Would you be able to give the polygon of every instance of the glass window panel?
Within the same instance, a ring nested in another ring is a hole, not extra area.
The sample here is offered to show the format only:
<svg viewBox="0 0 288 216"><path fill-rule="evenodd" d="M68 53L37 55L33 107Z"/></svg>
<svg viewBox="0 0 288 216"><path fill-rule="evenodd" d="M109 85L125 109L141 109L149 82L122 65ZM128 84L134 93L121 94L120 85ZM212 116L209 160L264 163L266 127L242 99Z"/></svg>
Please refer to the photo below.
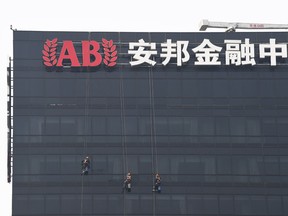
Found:
<svg viewBox="0 0 288 216"><path fill-rule="evenodd" d="M123 84L124 88L124 95L127 97L145 97L149 96L149 80L147 79L126 79ZM156 83L154 87L155 88L157 88Z"/></svg>
<svg viewBox="0 0 288 216"><path fill-rule="evenodd" d="M116 174L121 174L123 173L123 169L122 156L114 155L108 155L108 172L111 174L113 174L112 177ZM98 167L98 164L97 165Z"/></svg>
<svg viewBox="0 0 288 216"><path fill-rule="evenodd" d="M169 117L169 121L168 119L169 125L169 133L172 135L179 135L183 134L183 118L179 117Z"/></svg>
<svg viewBox="0 0 288 216"><path fill-rule="evenodd" d="M16 156L15 156L13 160L13 166L14 164L13 169L14 175L21 174L29 174L30 169L30 165L29 156L25 155L26 156L20 155Z"/></svg>
<svg viewBox="0 0 288 216"><path fill-rule="evenodd" d="M141 201L140 206L141 210L140 210L142 214L147 214L151 215L153 212L153 208L151 208L153 205L153 200L151 199L151 195L141 195Z"/></svg>
<svg viewBox="0 0 288 216"><path fill-rule="evenodd" d="M186 135L197 135L199 134L198 129L198 118L196 117L192 118L194 117L185 117L184 120L184 126L183 133Z"/></svg>
<svg viewBox="0 0 288 216"><path fill-rule="evenodd" d="M92 195L84 194L83 194L82 198L81 196L82 207L80 207L80 209L82 208L82 212L81 212L84 216L85 214L87 215L91 214L93 208L92 203L93 203L92 200Z"/></svg>
<svg viewBox="0 0 288 216"><path fill-rule="evenodd" d="M60 207L61 209L60 202L60 195L45 195L45 214L60 214Z"/></svg>
<svg viewBox="0 0 288 216"><path fill-rule="evenodd" d="M90 118L84 119L86 117L80 117L73 116L69 117L61 117L61 134L70 135L76 135L81 134L86 135L84 134L89 134L91 126ZM88 122L85 122L86 121Z"/></svg>
<svg viewBox="0 0 288 216"><path fill-rule="evenodd" d="M268 215L279 215L283 214L282 209L282 201L280 196L267 196L267 203Z"/></svg>
<svg viewBox="0 0 288 216"><path fill-rule="evenodd" d="M81 164L82 158L72 155L62 155L61 158L61 173L64 174L74 174L79 173L80 175L81 169Z"/></svg>
<svg viewBox="0 0 288 216"><path fill-rule="evenodd" d="M288 156L280 156L280 174L285 175L288 173Z"/></svg>
<svg viewBox="0 0 288 216"><path fill-rule="evenodd" d="M26 214L28 215L31 214L31 213L27 207L28 205L29 207L29 200L28 195L21 195L13 194L13 200L12 210L13 214L21 215Z"/></svg>
<svg viewBox="0 0 288 216"><path fill-rule="evenodd" d="M14 116L13 122L14 120L13 127L14 125L13 129L14 135L30 135L30 117L26 116L25 117L21 116Z"/></svg>
<svg viewBox="0 0 288 216"><path fill-rule="evenodd" d="M205 214L212 214L210 215L214 214L219 211L218 208L218 201L217 196L203 196L204 211L202 212Z"/></svg>
<svg viewBox="0 0 288 216"><path fill-rule="evenodd" d="M232 167L233 173L238 174L248 174L247 159L246 157L242 156L235 156L233 157L232 158Z"/></svg>
<svg viewBox="0 0 288 216"><path fill-rule="evenodd" d="M45 157L38 155L33 155L33 157L29 157L30 163L30 173L33 174L44 174L45 172Z"/></svg>
<svg viewBox="0 0 288 216"><path fill-rule="evenodd" d="M199 96L202 97L212 97L213 93L213 86L212 79L204 79L200 80L201 79L197 80L197 86L198 94L198 98ZM201 74L204 75L204 74L205 73Z"/></svg>
<svg viewBox="0 0 288 216"><path fill-rule="evenodd" d="M158 117L158 115L155 119L155 124L156 134L159 135L165 135L169 134L169 126L167 117Z"/></svg>
<svg viewBox="0 0 288 216"><path fill-rule="evenodd" d="M60 82L64 80L58 79L48 79L48 78L44 80L45 92L46 97L59 97L59 93L61 92L61 86Z"/></svg>
<svg viewBox="0 0 288 216"><path fill-rule="evenodd" d="M107 160L107 156L103 155L96 155L98 156L93 158L93 162L95 165L93 168L93 170L97 173L107 173L108 169ZM114 156L109 156L112 157Z"/></svg>
<svg viewBox="0 0 288 216"><path fill-rule="evenodd" d="M139 171L140 169L142 173L146 173L145 174L150 172L151 170L152 164L151 159L152 159L150 155L142 155L140 156L139 157ZM156 160L158 166L159 161L159 158L156 154L154 160ZM157 167L159 169L160 171L159 167ZM161 171L163 172L162 169ZM169 164L168 165L169 167Z"/></svg>
<svg viewBox="0 0 288 216"><path fill-rule="evenodd" d="M44 210L45 208L44 209L45 204L44 206L45 201L44 200L44 196L42 195L30 195L29 200L29 205L30 215L36 214L40 215L44 215Z"/></svg>
<svg viewBox="0 0 288 216"><path fill-rule="evenodd" d="M243 97L258 97L259 95L259 89L258 80L256 79L252 80L243 80L242 83L242 91Z"/></svg>
<svg viewBox="0 0 288 216"><path fill-rule="evenodd" d="M60 156L56 155L47 155L46 158L46 173L49 174L59 174L60 172Z"/></svg>
<svg viewBox="0 0 288 216"><path fill-rule="evenodd" d="M251 196L251 213L254 215L267 215L267 205L265 201L265 197L263 196Z"/></svg>
<svg viewBox="0 0 288 216"><path fill-rule="evenodd" d="M100 214L107 214L108 208L108 204L107 195L93 195L93 203L92 208L93 206L93 212L95 215Z"/></svg>
<svg viewBox="0 0 288 216"><path fill-rule="evenodd" d="M187 213L188 215L203 214L204 208L205 208L203 202L202 196L198 195L194 195L192 196L188 196L186 200L187 200Z"/></svg>
<svg viewBox="0 0 288 216"><path fill-rule="evenodd" d="M231 117L230 120L230 127L231 135L236 135L240 136L241 135L245 135L245 118L239 117Z"/></svg>
<svg viewBox="0 0 288 216"><path fill-rule="evenodd" d="M91 118L94 120L92 122L93 134L97 135L101 135L106 134L106 118L104 117L95 117Z"/></svg>
<svg viewBox="0 0 288 216"><path fill-rule="evenodd" d="M184 158L181 156L176 156L176 155L172 157L170 161L171 165L171 174L177 174L183 172L183 169L186 169Z"/></svg>
<svg viewBox="0 0 288 216"><path fill-rule="evenodd" d="M216 160L215 156L202 156L201 158L201 162L204 166L204 174L215 174L216 172Z"/></svg>
<svg viewBox="0 0 288 216"><path fill-rule="evenodd" d="M235 201L234 199L235 205L235 213L238 215L251 215L252 213L251 208L251 204L250 197L248 196L235 196Z"/></svg>
<svg viewBox="0 0 288 216"><path fill-rule="evenodd" d="M181 173L190 174L196 174L203 173L205 169L205 163L202 162L204 161L200 161L200 156L196 155L188 155L190 156L185 156L185 163L182 164L180 168L181 169ZM184 180L186 179L185 177Z"/></svg>
<svg viewBox="0 0 288 216"><path fill-rule="evenodd" d="M95 97L119 97L120 81L117 79L106 79L102 78L104 79L94 79L90 81L94 83L90 83L89 87L90 89L90 95ZM126 80L123 85L124 85L124 89L125 93L123 96L128 96L129 91L125 91L125 89L128 89L128 86Z"/></svg>
<svg viewBox="0 0 288 216"><path fill-rule="evenodd" d="M220 214L231 215L233 215L234 211L234 205L233 196L220 196L219 199L219 210Z"/></svg>
<svg viewBox="0 0 288 216"><path fill-rule="evenodd" d="M218 117L220 118L215 118L216 134L217 135L229 135L230 131L229 120L229 118L223 117Z"/></svg>
<svg viewBox="0 0 288 216"><path fill-rule="evenodd" d="M282 197L283 203L283 211L284 215L288 215L288 196L284 196Z"/></svg>
<svg viewBox="0 0 288 216"><path fill-rule="evenodd" d="M121 118L119 117L107 117L107 134L112 135L118 135L122 134L121 125Z"/></svg>
<svg viewBox="0 0 288 216"><path fill-rule="evenodd" d="M228 80L215 80L217 79L213 80L213 95L216 97L228 97L229 95L229 84Z"/></svg>
<svg viewBox="0 0 288 216"><path fill-rule="evenodd" d="M138 173L139 171L138 157L137 156L127 155L126 157L126 161L128 165L129 163L129 167L127 167L129 170L130 171L133 173ZM137 181L136 179L135 181Z"/></svg>
<svg viewBox="0 0 288 216"><path fill-rule="evenodd" d="M287 135L288 127L288 118L280 117L282 118L278 118L277 122L278 128L278 136L285 136Z"/></svg>
<svg viewBox="0 0 288 216"><path fill-rule="evenodd" d="M51 117L47 116L46 118L45 125L45 134L48 135L59 135L60 133L60 121L59 117Z"/></svg>
<svg viewBox="0 0 288 216"><path fill-rule="evenodd" d="M186 214L186 202L185 195L172 195L171 197L171 202L170 200L171 209L170 207L171 211L170 214L175 214L177 215Z"/></svg>
<svg viewBox="0 0 288 216"><path fill-rule="evenodd" d="M279 158L276 156L265 156L264 158L265 166L265 170L266 174L273 175L279 175Z"/></svg>
<svg viewBox="0 0 288 216"><path fill-rule="evenodd" d="M138 124L139 131L139 135L144 135L151 134L151 121L149 117L142 117L140 118L139 118L138 122L139 126Z"/></svg>
<svg viewBox="0 0 288 216"><path fill-rule="evenodd" d="M229 80L230 87L229 91L230 97L242 97L243 92L242 89L242 84L243 80Z"/></svg>
<svg viewBox="0 0 288 216"><path fill-rule="evenodd" d="M273 118L262 118L262 132L263 136L276 136L277 134L277 129L276 120Z"/></svg>
<svg viewBox="0 0 288 216"><path fill-rule="evenodd" d="M214 135L214 120L213 118L205 117L199 117L198 120L199 130L199 134L202 135Z"/></svg>
<svg viewBox="0 0 288 216"><path fill-rule="evenodd" d="M81 204L81 196L77 195L69 194L71 195L64 194L66 195L61 195L61 213L69 214L73 215L75 214L80 215L81 213L80 202Z"/></svg>
<svg viewBox="0 0 288 216"><path fill-rule="evenodd" d="M247 162L249 173L249 174L254 175L260 175L264 174L264 164L262 158L263 157L253 156L248 156L247 158Z"/></svg>
<svg viewBox="0 0 288 216"><path fill-rule="evenodd" d="M136 117L125 117L125 129L127 130L123 132L127 135L137 135L138 133L138 127L137 129L138 123L138 118ZM124 125L124 122L123 123Z"/></svg>
<svg viewBox="0 0 288 216"><path fill-rule="evenodd" d="M140 197L137 195L129 195L128 197L127 195L125 202L126 200L125 205L125 209L128 214L132 214L136 215L138 213L139 215L140 203L140 199L139 201ZM116 206L119 206L118 210L119 208L120 210L120 208L119 204L122 202L116 201L118 202L118 205L115 203ZM115 213L119 213L119 209L118 211L115 211ZM113 203L114 205L114 202Z"/></svg>
<svg viewBox="0 0 288 216"><path fill-rule="evenodd" d="M170 156L162 155L158 155L158 169L161 170L161 173L170 173Z"/></svg>
<svg viewBox="0 0 288 216"><path fill-rule="evenodd" d="M157 199L156 212L158 212L160 214L172 214L170 213L175 211L173 210L172 209L172 204L170 198L170 196L169 195L165 195L161 194L161 196L158 196ZM179 212L179 209L178 210Z"/></svg>
<svg viewBox="0 0 288 216"><path fill-rule="evenodd" d="M109 195L108 198L108 213L111 214L118 214L123 212L123 196Z"/></svg>
<svg viewBox="0 0 288 216"><path fill-rule="evenodd" d="M246 128L247 132L246 130L248 136L260 136L261 132L260 127L260 120L255 118L247 118L246 121Z"/></svg>
<svg viewBox="0 0 288 216"><path fill-rule="evenodd" d="M217 173L220 174L231 174L231 157L229 156L218 156L217 159Z"/></svg>
<svg viewBox="0 0 288 216"><path fill-rule="evenodd" d="M30 134L33 135L42 135L43 133L44 117L38 116L30 116Z"/></svg>

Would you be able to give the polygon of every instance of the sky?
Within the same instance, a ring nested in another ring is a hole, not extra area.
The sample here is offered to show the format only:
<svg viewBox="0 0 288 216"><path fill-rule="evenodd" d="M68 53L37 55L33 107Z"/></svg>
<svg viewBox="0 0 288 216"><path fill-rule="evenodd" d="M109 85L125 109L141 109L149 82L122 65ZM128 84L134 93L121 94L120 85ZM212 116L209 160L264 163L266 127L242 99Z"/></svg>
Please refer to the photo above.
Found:
<svg viewBox="0 0 288 216"><path fill-rule="evenodd" d="M198 32L200 20L206 19L210 21L233 22L258 23L288 24L288 14L285 0L263 1L259 1L243 0L239 1L223 0L203 0L199 1L187 0L146 0L142 1L132 0L111 0L107 1L95 0L75 1L77 0L50 0L46 1L36 0L11 0L0 2L0 104L1 102L0 111L1 118L0 125L0 182L1 216L12 216L12 183L7 183L7 92L7 68L10 56L13 60L13 31L9 28L28 31L84 31L91 32L95 31L128 32ZM206 31L224 31L224 29L209 29Z"/></svg>

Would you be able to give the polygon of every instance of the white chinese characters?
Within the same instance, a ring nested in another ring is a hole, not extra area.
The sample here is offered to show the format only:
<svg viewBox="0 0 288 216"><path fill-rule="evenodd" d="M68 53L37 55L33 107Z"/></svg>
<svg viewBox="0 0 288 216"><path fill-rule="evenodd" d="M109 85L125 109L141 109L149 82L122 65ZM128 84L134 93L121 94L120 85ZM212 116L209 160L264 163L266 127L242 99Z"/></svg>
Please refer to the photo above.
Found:
<svg viewBox="0 0 288 216"><path fill-rule="evenodd" d="M232 39L230 40L224 40L225 49L221 46L213 44L209 39L204 39L199 45L189 49L189 41L185 40L175 41L173 43L172 39L167 39L166 42L161 43L158 49L156 42L145 42L144 39L139 39L138 42L130 42L128 52L131 56L131 61L129 62L131 66L135 66L144 64L154 66L158 63L160 63L164 66L168 65L173 58L173 63L177 65L178 67L189 62L192 57L195 65L233 65L237 66L244 65L249 65L253 66L256 65L255 54L255 44L251 43L249 38L245 38L244 41ZM271 38L267 44L258 44L259 54L259 58L265 58L270 60L270 66L277 66L277 59L282 58L287 58L287 44L283 43L276 43L276 39ZM160 60L155 60L160 56Z"/></svg>
<svg viewBox="0 0 288 216"><path fill-rule="evenodd" d="M270 39L270 43L268 44L261 44L259 45L260 53L260 58L270 57L271 64L272 66L276 66L276 57L278 56L283 58L287 58L287 44L276 44L276 39Z"/></svg>
<svg viewBox="0 0 288 216"><path fill-rule="evenodd" d="M135 59L135 61L132 61L130 62L131 66L139 65L145 63L145 62L149 64L154 66L156 63L155 61L151 59L152 56L157 54L156 47L156 43L148 43L146 42L142 39L141 39L137 42L135 42L129 43L129 47L128 54L133 54L133 59ZM136 46L137 47L139 48L136 50L134 50Z"/></svg>
<svg viewBox="0 0 288 216"><path fill-rule="evenodd" d="M218 61L219 57L219 54L222 49L221 47L215 46L215 45L211 43L209 39L204 39L202 43L198 46L196 48L192 49L196 54L197 60L199 60L195 62L195 65L219 65L222 63Z"/></svg>

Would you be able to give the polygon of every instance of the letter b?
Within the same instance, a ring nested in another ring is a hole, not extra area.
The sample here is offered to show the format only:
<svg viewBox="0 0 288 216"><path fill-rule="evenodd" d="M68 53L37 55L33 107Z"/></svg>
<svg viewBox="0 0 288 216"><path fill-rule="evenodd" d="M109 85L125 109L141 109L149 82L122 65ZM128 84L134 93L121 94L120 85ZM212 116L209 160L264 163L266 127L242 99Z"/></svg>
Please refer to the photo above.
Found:
<svg viewBox="0 0 288 216"><path fill-rule="evenodd" d="M82 41L82 47L83 65L81 66L90 66L94 67L100 65L102 61L102 57L100 53L98 52L100 47L99 43L95 41ZM91 57L94 56L94 58L91 62Z"/></svg>

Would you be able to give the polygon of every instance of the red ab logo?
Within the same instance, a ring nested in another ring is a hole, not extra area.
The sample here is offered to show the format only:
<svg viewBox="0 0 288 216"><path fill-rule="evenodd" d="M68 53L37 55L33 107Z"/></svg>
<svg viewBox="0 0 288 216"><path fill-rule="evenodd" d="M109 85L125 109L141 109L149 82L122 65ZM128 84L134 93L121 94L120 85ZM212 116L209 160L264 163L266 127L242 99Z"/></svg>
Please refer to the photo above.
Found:
<svg viewBox="0 0 288 216"><path fill-rule="evenodd" d="M99 51L100 49L100 45L97 41L89 40L81 42L82 46L82 63L80 63L79 59L72 41L68 40L63 41L61 49L57 58L58 39L54 38L52 41L47 39L44 44L42 52L43 56L42 55L44 65L48 67L54 67L52 66L62 67L64 62L68 60L71 64L71 67L82 67L80 66L89 67L95 67L100 65L102 61L106 66L111 67L115 66L117 58L118 58L117 53L116 45L113 44L113 40L107 40L102 37L102 45L104 53L104 59Z"/></svg>

